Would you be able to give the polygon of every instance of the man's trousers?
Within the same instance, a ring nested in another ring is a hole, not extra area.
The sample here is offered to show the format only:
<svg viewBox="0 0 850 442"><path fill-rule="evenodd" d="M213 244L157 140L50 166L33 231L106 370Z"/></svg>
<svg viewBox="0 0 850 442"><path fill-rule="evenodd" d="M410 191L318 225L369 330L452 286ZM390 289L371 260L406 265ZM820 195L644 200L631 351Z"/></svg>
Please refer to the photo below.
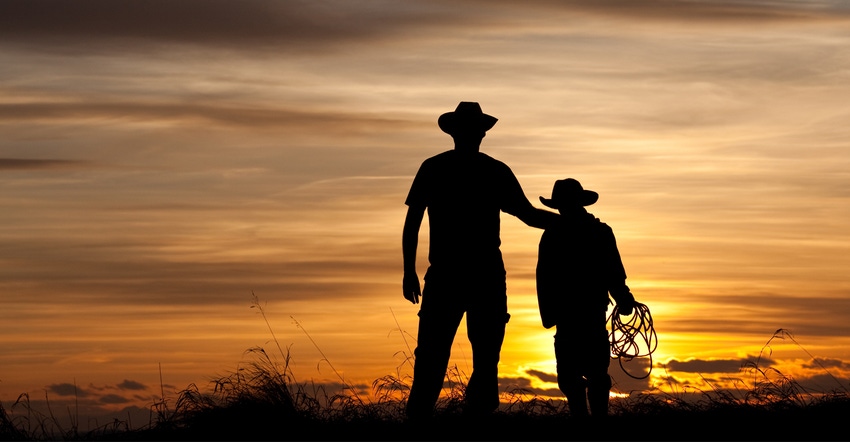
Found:
<svg viewBox="0 0 850 442"><path fill-rule="evenodd" d="M469 288L469 284L443 283L426 280L419 315L418 339L415 355L413 382L407 406L407 415L413 418L427 417L432 415L442 389L451 353L452 344L461 320L466 313L467 334L472 350L472 373L466 387L464 401L465 411L472 413L488 413L499 407L498 365L507 322L509 318L504 280L490 285L491 290L482 290L481 285Z"/></svg>

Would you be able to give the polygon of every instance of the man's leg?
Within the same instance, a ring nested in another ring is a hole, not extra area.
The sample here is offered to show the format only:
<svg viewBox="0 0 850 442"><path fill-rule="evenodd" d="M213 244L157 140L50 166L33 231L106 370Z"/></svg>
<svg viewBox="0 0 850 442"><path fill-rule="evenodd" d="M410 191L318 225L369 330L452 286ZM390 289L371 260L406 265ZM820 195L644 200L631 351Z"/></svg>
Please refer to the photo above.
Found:
<svg viewBox="0 0 850 442"><path fill-rule="evenodd" d="M449 303L441 302L440 297L434 297L435 294L425 292L423 296L419 316L419 324L415 354L413 382L405 411L410 418L427 418L433 415L434 408L441 392L451 352L452 343L463 315L463 310L457 306L448 305Z"/></svg>
<svg viewBox="0 0 850 442"><path fill-rule="evenodd" d="M472 348L473 370L466 388L465 401L467 411L474 414L484 414L489 413L497 409L499 405L498 374L498 365L500 358L500 351L504 340L506 325L510 317L507 311L507 296L500 295L482 302L477 302L467 308L467 332Z"/></svg>

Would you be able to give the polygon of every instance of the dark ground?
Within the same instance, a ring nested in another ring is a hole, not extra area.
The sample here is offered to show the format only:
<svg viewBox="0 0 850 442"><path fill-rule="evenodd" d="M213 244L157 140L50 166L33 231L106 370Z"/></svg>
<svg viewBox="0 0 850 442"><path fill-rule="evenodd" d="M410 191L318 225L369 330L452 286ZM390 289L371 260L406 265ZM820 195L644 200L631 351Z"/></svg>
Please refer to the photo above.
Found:
<svg viewBox="0 0 850 442"><path fill-rule="evenodd" d="M101 440L385 440L486 440L521 441L544 440L762 440L848 440L847 422L850 417L850 405L843 403L789 410L728 409L693 412L680 412L669 410L653 414L611 416L604 419L577 420L566 415L536 416L502 413L472 419L459 415L443 415L426 422L416 423L401 421L388 422L369 420L324 422L311 419L283 418L271 415L233 416L207 416L184 428L163 428L106 435Z"/></svg>

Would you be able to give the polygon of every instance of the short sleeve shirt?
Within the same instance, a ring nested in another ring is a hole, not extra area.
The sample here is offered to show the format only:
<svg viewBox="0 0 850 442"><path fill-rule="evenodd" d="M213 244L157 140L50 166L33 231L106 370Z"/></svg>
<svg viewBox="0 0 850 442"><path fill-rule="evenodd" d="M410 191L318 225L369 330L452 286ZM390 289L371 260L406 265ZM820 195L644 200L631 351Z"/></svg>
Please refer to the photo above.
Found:
<svg viewBox="0 0 850 442"><path fill-rule="evenodd" d="M514 174L506 164L480 152L460 152L452 149L425 160L416 175L404 204L427 208L430 227L430 241L429 260L432 268L468 270L472 267L504 271L500 248L500 211L515 215L531 206Z"/></svg>

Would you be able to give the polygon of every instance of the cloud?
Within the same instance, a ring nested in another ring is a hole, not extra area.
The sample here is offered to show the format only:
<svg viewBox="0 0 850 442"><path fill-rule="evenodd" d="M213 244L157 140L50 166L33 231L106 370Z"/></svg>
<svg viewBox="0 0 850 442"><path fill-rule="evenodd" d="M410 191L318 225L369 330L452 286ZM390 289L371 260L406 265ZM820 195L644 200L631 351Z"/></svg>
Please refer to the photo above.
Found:
<svg viewBox="0 0 850 442"><path fill-rule="evenodd" d="M633 22L707 23L761 23L847 19L847 10L829 2L759 2L755 1L701 2L681 0L655 0L636 3L625 0L592 1L588 0L559 1L543 0L520 2L431 2L399 4L391 1L299 1L245 0L237 2L222 0L129 0L118 2L107 0L81 0L73 2L55 2L47 0L7 0L0 3L0 42L59 53L90 52L132 53L172 45L188 45L244 51L271 50L286 52L340 52L347 47L369 42L397 42L404 38L423 38L423 31L438 31L428 38L441 38L439 30L445 30L445 39L458 35L448 30L458 25L471 32L477 29L498 29L502 32L528 27L528 14L542 14L569 19L586 16L603 17Z"/></svg>
<svg viewBox="0 0 850 442"><path fill-rule="evenodd" d="M499 377L499 384L505 386L510 386L511 389L530 389L532 388L530 379L521 377L510 378L504 377Z"/></svg>
<svg viewBox="0 0 850 442"><path fill-rule="evenodd" d="M669 361L665 364L667 369L671 372L698 373L737 373L747 366L758 363L758 367L766 367L775 364L774 360L765 357L759 358L752 356L745 359L713 359L709 360L691 359L684 361L674 359Z"/></svg>
<svg viewBox="0 0 850 442"><path fill-rule="evenodd" d="M385 7L389 2L357 2L341 1L331 2L248 0L236 2L224 0L186 0L177 2L166 0L132 0L117 2L106 0L84 0L73 2L56 2L41 0L10 0L0 3L0 41L28 46L36 43L46 49L84 50L135 51L148 45L177 44L246 49L270 48L292 51L314 51L318 49L331 49L344 43L372 40L407 28L415 23L430 22L439 23L439 18L431 14L423 14L415 7Z"/></svg>
<svg viewBox="0 0 850 442"><path fill-rule="evenodd" d="M533 386L531 379L522 377L499 377L499 386L500 390L505 391L510 395L515 394L530 395L540 397L563 397L563 393L556 387L540 388Z"/></svg>
<svg viewBox="0 0 850 442"><path fill-rule="evenodd" d="M638 2L627 0L530 0L520 4L525 8L534 7L614 17L627 18L631 20L648 19L675 22L704 23L730 22L735 23L754 23L798 20L828 19L832 16L847 16L848 10L836 2L824 1L798 2L767 2L756 0L715 1L671 0L649 0Z"/></svg>
<svg viewBox="0 0 850 442"><path fill-rule="evenodd" d="M49 400L35 398L29 399L26 404L26 412L34 418L38 417L38 423L47 427L41 429L51 431L51 426L58 431L64 428L73 428L83 422L83 429L92 427L93 422L125 422L134 429L139 428L150 422L151 412L150 406L151 398L140 401L141 405L129 405L127 399L115 394L101 397L91 397L84 399L77 397L50 397ZM56 412L56 410L70 410L73 412Z"/></svg>
<svg viewBox="0 0 850 442"><path fill-rule="evenodd" d="M527 374L538 379L545 382L556 383L557 381L557 375L552 374L544 372L537 370L527 370L526 373Z"/></svg>
<svg viewBox="0 0 850 442"><path fill-rule="evenodd" d="M687 297L690 302L697 300L706 304L701 307L684 311L677 316L665 319L665 328L684 332L697 333L705 333L709 331L720 331L732 326L741 333L757 335L767 334L767 340L779 326L784 333L776 338L805 346L811 338L829 336L847 336L850 332L850 326L845 319L850 315L850 300L843 296L843 291L837 289L834 294L824 290L820 295L798 296L775 293L743 293L731 296L714 293L700 294L695 297L693 293L687 294L677 301L677 294L666 298L665 302L687 302L682 298ZM811 318L820 318L813 322Z"/></svg>
<svg viewBox="0 0 850 442"><path fill-rule="evenodd" d="M68 383L61 383L57 384L52 384L46 387L48 392L56 394L60 396L64 396L87 397L88 393L85 389L80 388L74 384Z"/></svg>
<svg viewBox="0 0 850 442"><path fill-rule="evenodd" d="M99 397L99 402L106 404L120 404L129 403L130 400L122 396L115 394L107 394Z"/></svg>
<svg viewBox="0 0 850 442"><path fill-rule="evenodd" d="M49 123L54 124L62 122L82 123L89 122L101 124L106 120L126 124L131 121L157 121L175 123L195 123L207 127L210 123L254 130L261 129L273 129L291 136L297 134L326 135L331 134L351 136L402 131L434 126L432 121L416 121L399 117L395 118L365 114L361 112L319 111L306 111L294 108L228 105L211 101L203 104L187 104L179 100L170 101L163 99L154 102L147 100L120 102L104 102L81 97L79 101L52 101L28 103L12 103L0 104L0 119L7 122Z"/></svg>
<svg viewBox="0 0 850 442"><path fill-rule="evenodd" d="M850 369L850 365L846 362L838 359L822 358L814 358L811 362L803 364L804 368L818 369L829 368L833 368Z"/></svg>
<svg viewBox="0 0 850 442"><path fill-rule="evenodd" d="M650 390L649 377L643 377L648 373L650 362L648 358L638 358L630 361L612 360L608 372L612 378L614 390L622 392L641 391ZM539 395L554 396L561 396L562 394L558 388L534 389L530 386L530 380L525 380L525 382L518 381L514 381L514 383L534 391ZM557 383L557 374L553 373L549 373L537 370L527 370L525 373L533 378L549 383Z"/></svg>
<svg viewBox="0 0 850 442"><path fill-rule="evenodd" d="M846 395L850 387L850 378L847 376L834 375L830 373L823 373L821 374L817 374L810 377L795 378L793 379L808 391L827 393L828 392L837 392Z"/></svg>
<svg viewBox="0 0 850 442"><path fill-rule="evenodd" d="M73 168L88 163L84 161L56 159L34 159L12 158L0 158L0 170L49 170Z"/></svg>
<svg viewBox="0 0 850 442"><path fill-rule="evenodd" d="M116 386L121 390L145 390L149 387L141 383L134 381L129 380L125 380Z"/></svg>
<svg viewBox="0 0 850 442"><path fill-rule="evenodd" d="M227 302L236 294L255 290L259 293L283 293L288 300L323 299L327 301L357 298L369 294L381 285L394 284L396 281L380 281L378 275L394 267L395 258L383 252L356 260L322 259L299 260L298 256L277 259L218 262L176 262L167 258L146 260L128 257L143 251L134 251L133 245L58 246L46 254L32 243L18 257L14 267L21 271L16 275L3 276L3 281L12 284L29 280L38 280L30 288L46 295L53 293L64 293L65 300L69 301L77 297L121 304L166 305L188 305ZM363 254L374 246L363 244L349 247L329 247L327 252L357 256ZM67 262L67 266L62 269L54 268L54 262ZM82 257L80 247L93 249Z"/></svg>

